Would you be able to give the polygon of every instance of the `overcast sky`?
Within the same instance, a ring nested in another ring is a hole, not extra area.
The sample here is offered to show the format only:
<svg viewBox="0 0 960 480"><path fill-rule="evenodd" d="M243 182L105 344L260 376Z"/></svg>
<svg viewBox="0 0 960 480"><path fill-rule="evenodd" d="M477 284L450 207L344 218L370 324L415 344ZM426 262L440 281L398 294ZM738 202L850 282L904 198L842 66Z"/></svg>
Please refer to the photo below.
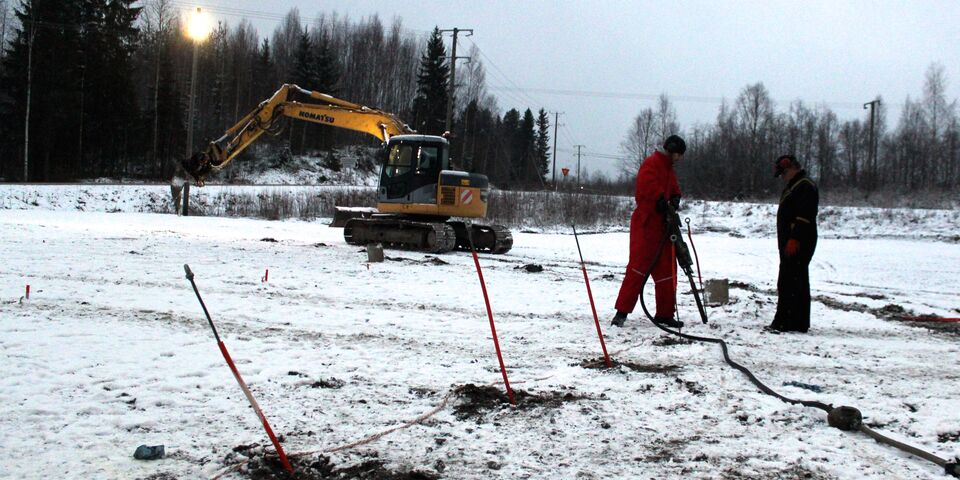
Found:
<svg viewBox="0 0 960 480"><path fill-rule="evenodd" d="M357 19L377 14L385 24L398 16L412 33L425 35L435 27L474 29L474 35L460 43L458 54L466 54L472 42L480 48L487 73L487 82L502 108L561 111L558 165L575 167L574 143L584 145L584 154L620 154L619 145L637 111L654 104L653 97L664 92L673 99L682 127L714 122L721 97L732 101L746 85L762 81L781 110L794 100L827 105L842 119L866 117L862 104L881 94L889 108L888 120L895 125L904 99L921 97L925 71L935 61L946 67L949 99L960 97L960 1L716 1L474 1L272 0L203 0L197 3L234 26L240 19L237 9L227 15L227 8L248 10L261 35L270 35L279 22L275 19L297 6L305 23L322 13L336 12ZM611 171L616 161L597 157L583 157L583 169Z"/></svg>

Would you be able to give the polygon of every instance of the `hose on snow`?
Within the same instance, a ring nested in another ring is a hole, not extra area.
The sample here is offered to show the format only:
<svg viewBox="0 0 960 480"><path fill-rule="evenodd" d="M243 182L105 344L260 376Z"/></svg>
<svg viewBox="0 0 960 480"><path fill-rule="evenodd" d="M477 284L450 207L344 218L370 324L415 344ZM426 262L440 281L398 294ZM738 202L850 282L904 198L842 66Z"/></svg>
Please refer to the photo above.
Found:
<svg viewBox="0 0 960 480"><path fill-rule="evenodd" d="M682 236L670 234L670 225L668 225L661 240L651 265L643 274L639 297L643 312L656 327L670 334L689 340L719 345L726 363L746 375L751 382L764 393L787 403L816 408L828 413L828 422L830 426L847 431L858 430L878 441L931 462L943 468L945 473L960 478L960 458L956 458L951 461L923 450L888 437L863 424L861 411L853 407L845 406L838 407L815 400L801 400L788 397L776 392L761 381L747 368L731 359L727 344L723 339L686 334L669 328L655 322L653 317L648 310L643 298L644 287L661 255L669 238L675 243L683 243ZM691 272L685 271L689 279L703 322L706 323L706 316ZM668 208L665 216L678 218L672 208Z"/></svg>

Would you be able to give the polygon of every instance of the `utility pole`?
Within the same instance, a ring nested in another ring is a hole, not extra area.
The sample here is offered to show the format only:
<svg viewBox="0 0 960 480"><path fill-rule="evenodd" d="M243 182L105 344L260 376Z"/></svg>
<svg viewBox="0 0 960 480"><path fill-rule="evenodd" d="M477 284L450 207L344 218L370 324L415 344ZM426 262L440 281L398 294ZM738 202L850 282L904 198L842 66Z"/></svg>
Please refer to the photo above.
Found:
<svg viewBox="0 0 960 480"><path fill-rule="evenodd" d="M461 32L468 32L466 36L472 36L474 30L468 29L453 28L449 29L440 30L441 33L452 32L452 47L450 61L450 81L448 87L448 98L446 111L445 130L452 133L452 118L455 87L455 74L456 60L459 58L470 59L470 57L458 57L456 56L458 34Z"/></svg>
<svg viewBox="0 0 960 480"><path fill-rule="evenodd" d="M194 122L195 100L199 51L200 44L207 39L210 33L210 26L206 19L206 14L201 9L201 7L197 7L194 15L190 19L187 33L193 42L193 52L189 99L189 109L187 131L186 158L190 158L193 154L193 142ZM182 199L179 213L187 217L189 209L189 182L184 182L182 189Z"/></svg>
<svg viewBox="0 0 960 480"><path fill-rule="evenodd" d="M24 170L23 181L28 183L29 147L30 116L31 106L32 84L32 65L33 51L35 40L37 25L34 18L30 22L30 31L28 47L27 85L26 100L24 150ZM35 8L31 8L31 14L35 15Z"/></svg>
<svg viewBox="0 0 960 480"><path fill-rule="evenodd" d="M580 167L581 153L581 149L585 145L581 145L574 145L577 149L577 191L579 192L581 188Z"/></svg>
<svg viewBox="0 0 960 480"><path fill-rule="evenodd" d="M554 112L555 114L554 130L553 141L553 162L551 170L552 174L552 181L555 187L555 192L557 189L556 175L557 141L557 131L559 126L558 119L559 115L564 113L562 112Z"/></svg>
<svg viewBox="0 0 960 480"><path fill-rule="evenodd" d="M876 149L875 129L876 107L880 105L881 101L878 97L876 100L865 103L863 107L866 110L869 106L870 112L869 143L868 162L871 168L870 179L870 186L873 187L878 174L877 170L876 159L877 154Z"/></svg>

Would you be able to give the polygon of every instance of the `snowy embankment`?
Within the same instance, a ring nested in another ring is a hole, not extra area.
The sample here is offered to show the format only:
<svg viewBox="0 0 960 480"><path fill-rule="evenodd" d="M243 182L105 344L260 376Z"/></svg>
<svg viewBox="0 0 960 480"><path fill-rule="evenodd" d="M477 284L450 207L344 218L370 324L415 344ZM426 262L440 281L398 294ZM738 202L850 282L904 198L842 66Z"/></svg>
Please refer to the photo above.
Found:
<svg viewBox="0 0 960 480"><path fill-rule="evenodd" d="M191 189L191 206L196 214L210 216L247 216L265 218L292 218L313 219L332 216L333 206L373 206L374 187L272 185L268 186L234 185L208 185ZM0 209L146 213L172 213L173 207L169 185L105 185L101 184L29 185L0 185ZM824 206L820 210L819 227L822 238L896 238L937 240L960 243L960 210L890 209L859 207ZM690 217L694 232L714 232L742 238L775 236L776 204L689 200L683 203L682 217ZM564 193L527 192L520 195L509 219L490 218L492 223L503 223L520 230L531 232L569 233L569 226L545 225L544 219L552 218L550 210L560 203L556 197ZM628 197L615 197L617 214L608 211L595 225L582 225L581 231L623 231L627 229L634 199Z"/></svg>
<svg viewBox="0 0 960 480"><path fill-rule="evenodd" d="M0 200L0 478L209 478L270 444L222 359L182 267L188 262L225 343L289 453L324 451L352 443L400 425L440 406L451 391L470 383L503 388L472 256L461 251L437 257L416 253L387 251L388 261L369 265L362 249L344 244L341 231L320 221L272 221L140 213L147 192L156 191L158 204L165 202L164 187L61 187L57 195L36 187L1 186ZM741 374L725 366L716 347L675 341L633 314L623 330L608 326L626 258L628 234L621 231L580 236L608 348L620 366L610 371L580 365L601 355L572 235L516 232L514 249L508 255L480 257L512 386L546 400L517 409L488 405L461 387L433 417L378 439L325 455L338 469L377 465L385 472L416 472L424 478L872 478L942 478L937 467L858 435L829 428L821 411L786 404L762 394ZM830 232L866 232L875 238L823 238L811 268L814 325L808 335L762 333L775 308L776 256L767 206L693 204L687 211L695 225L715 225L694 237L705 277L736 280L729 305L711 309L709 326L696 321L689 291L681 286L680 309L691 333L727 338L733 357L786 396L860 407L869 426L944 457L960 456L960 338L955 330L935 330L873 314L892 304L912 313L960 317L960 244L943 239L956 232L956 212L907 212L916 222L905 228L876 222L884 213L837 218ZM137 444L167 445L168 457L151 463L131 459ZM533 263L544 266L539 274L522 268ZM226 478L249 478L241 467ZM29 283L30 299L20 299Z"/></svg>

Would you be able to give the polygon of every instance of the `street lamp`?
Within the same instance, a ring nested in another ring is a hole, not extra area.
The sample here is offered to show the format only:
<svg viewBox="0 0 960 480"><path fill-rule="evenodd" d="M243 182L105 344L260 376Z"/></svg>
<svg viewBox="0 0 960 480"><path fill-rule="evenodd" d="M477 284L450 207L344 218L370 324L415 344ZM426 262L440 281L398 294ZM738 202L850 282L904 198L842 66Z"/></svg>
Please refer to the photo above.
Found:
<svg viewBox="0 0 960 480"><path fill-rule="evenodd" d="M186 156L188 159L193 153L194 105L198 59L198 53L200 44L208 38L211 30L211 23L208 15L198 6L195 11L190 12L186 25L186 34L194 43L189 99Z"/></svg>
<svg viewBox="0 0 960 480"><path fill-rule="evenodd" d="M190 158L193 152L194 111L199 45L209 37L211 29L211 22L207 14L197 7L195 11L190 12L186 21L186 36L194 41L190 86L187 129L186 158ZM189 204L189 182L184 182L182 189L172 188L172 190L182 190L174 192L174 201L178 214L188 216Z"/></svg>

